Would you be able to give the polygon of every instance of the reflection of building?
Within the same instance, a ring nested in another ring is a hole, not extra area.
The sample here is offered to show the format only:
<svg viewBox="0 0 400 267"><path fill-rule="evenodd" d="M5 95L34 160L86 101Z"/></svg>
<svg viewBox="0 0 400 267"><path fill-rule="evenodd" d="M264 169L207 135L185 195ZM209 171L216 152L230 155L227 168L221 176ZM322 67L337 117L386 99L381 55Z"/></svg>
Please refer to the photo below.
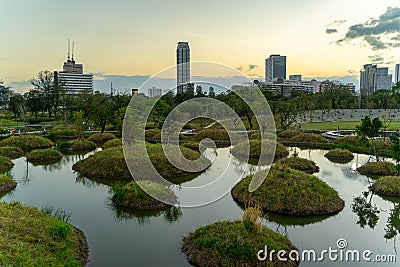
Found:
<svg viewBox="0 0 400 267"><path fill-rule="evenodd" d="M286 56L275 55L271 55L270 57L266 59L265 68L265 82L272 82L276 80L277 78L281 78L286 79Z"/></svg>
<svg viewBox="0 0 400 267"><path fill-rule="evenodd" d="M70 59L69 41L68 43L68 54L67 61L63 65L63 70L54 72L56 86L60 86L60 87L65 89L67 94L77 94L85 90L93 91L93 74L83 74L83 65L75 63L73 52L74 54L74 48L72 48L72 56Z"/></svg>
<svg viewBox="0 0 400 267"><path fill-rule="evenodd" d="M190 50L188 42L179 42L177 48L176 55L177 53L177 92L179 93L186 92L188 88L188 84L190 83Z"/></svg>
<svg viewBox="0 0 400 267"><path fill-rule="evenodd" d="M400 82L400 64L396 64L395 69L395 83L396 83Z"/></svg>
<svg viewBox="0 0 400 267"><path fill-rule="evenodd" d="M372 95L375 91L380 90L390 90L392 83L392 75L388 73L388 68L378 68L377 65L366 64L360 73L360 90L362 95Z"/></svg>
<svg viewBox="0 0 400 267"><path fill-rule="evenodd" d="M162 89L154 87L150 88L148 90L148 95L150 98L157 97L163 96L162 95Z"/></svg>

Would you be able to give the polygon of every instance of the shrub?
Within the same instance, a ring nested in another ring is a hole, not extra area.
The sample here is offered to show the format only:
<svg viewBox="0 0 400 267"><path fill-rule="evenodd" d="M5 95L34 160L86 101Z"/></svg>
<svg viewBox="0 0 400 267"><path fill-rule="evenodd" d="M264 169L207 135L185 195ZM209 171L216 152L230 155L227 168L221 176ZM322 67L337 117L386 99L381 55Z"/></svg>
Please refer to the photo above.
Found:
<svg viewBox="0 0 400 267"><path fill-rule="evenodd" d="M7 157L11 159L15 159L20 157L24 154L23 150L17 147L0 147L0 156Z"/></svg>
<svg viewBox="0 0 400 267"><path fill-rule="evenodd" d="M5 146L18 147L24 151L28 151L36 149L48 148L53 146L54 144L52 141L46 138L40 136L28 135L22 135L20 136L13 136L1 141L0 142L0 146Z"/></svg>
<svg viewBox="0 0 400 267"><path fill-rule="evenodd" d="M320 135L316 134L306 133L297 133L297 135L293 136L290 140L291 142L302 143L328 143L328 140Z"/></svg>
<svg viewBox="0 0 400 267"><path fill-rule="evenodd" d="M319 171L319 168L313 161L302 158L296 157L291 157L289 158L285 158L281 159L276 163L279 164L284 164L288 166L293 169L301 171L312 174L313 173L315 173Z"/></svg>
<svg viewBox="0 0 400 267"><path fill-rule="evenodd" d="M396 165L390 162L368 162L368 163L358 168L357 171L361 174L365 175L380 176L386 176L395 175L397 172Z"/></svg>
<svg viewBox="0 0 400 267"><path fill-rule="evenodd" d="M396 176L387 176L381 178L371 186L372 191L380 195L392 197L400 197L400 177Z"/></svg>
<svg viewBox="0 0 400 267"><path fill-rule="evenodd" d="M247 230L252 231L256 230L256 231L260 230L262 226L261 223L262 210L260 208L256 207L250 207L245 209L242 220L244 225Z"/></svg>
<svg viewBox="0 0 400 267"><path fill-rule="evenodd" d="M87 140L93 142L97 144L101 144L101 145L110 140L115 139L116 139L116 136L114 134L108 133L97 133L99 134L94 134L90 136Z"/></svg>
<svg viewBox="0 0 400 267"><path fill-rule="evenodd" d="M56 161L62 158L63 155L57 150L53 149L42 149L38 150L35 150L31 152L27 155L27 160L30 162L49 162Z"/></svg>
<svg viewBox="0 0 400 267"><path fill-rule="evenodd" d="M12 169L14 165L14 164L9 158L0 156L0 173L3 173L8 171Z"/></svg>

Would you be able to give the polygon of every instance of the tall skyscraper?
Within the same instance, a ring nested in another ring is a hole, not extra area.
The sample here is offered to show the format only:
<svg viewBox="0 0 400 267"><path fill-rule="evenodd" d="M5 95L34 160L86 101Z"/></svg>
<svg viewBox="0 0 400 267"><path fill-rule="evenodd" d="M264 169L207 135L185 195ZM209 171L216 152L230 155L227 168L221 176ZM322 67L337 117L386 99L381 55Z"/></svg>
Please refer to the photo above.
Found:
<svg viewBox="0 0 400 267"><path fill-rule="evenodd" d="M395 69L395 83L396 83L400 82L400 64L396 64Z"/></svg>
<svg viewBox="0 0 400 267"><path fill-rule="evenodd" d="M187 42L179 42L177 48L176 55L177 53L177 92L179 93L186 92L188 88L188 84L190 83L190 52L189 43Z"/></svg>
<svg viewBox="0 0 400 267"><path fill-rule="evenodd" d="M286 56L283 56L274 54L270 56L270 57L266 59L265 68L265 81L269 83L270 83L277 79L277 78L281 78L286 79Z"/></svg>
<svg viewBox="0 0 400 267"><path fill-rule="evenodd" d="M67 94L77 94L85 90L89 90L93 91L93 74L83 74L83 64L77 64L74 59L74 42L72 48L72 57L70 57L70 43L68 39L68 52L67 61L63 65L63 71L54 71L55 82L56 86L60 86L61 88L65 89Z"/></svg>
<svg viewBox="0 0 400 267"><path fill-rule="evenodd" d="M360 90L362 95L372 95L375 91L380 90L390 90L392 83L392 75L388 73L388 68L380 68L376 65L366 64L360 73Z"/></svg>

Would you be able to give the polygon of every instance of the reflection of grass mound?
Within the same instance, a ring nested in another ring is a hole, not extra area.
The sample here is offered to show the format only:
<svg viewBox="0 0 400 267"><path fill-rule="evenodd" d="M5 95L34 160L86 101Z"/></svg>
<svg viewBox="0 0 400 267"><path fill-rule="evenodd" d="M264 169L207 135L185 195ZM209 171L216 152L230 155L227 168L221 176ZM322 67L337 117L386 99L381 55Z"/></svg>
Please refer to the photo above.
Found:
<svg viewBox="0 0 400 267"><path fill-rule="evenodd" d="M12 169L14 165L14 164L9 158L0 156L0 173L6 172Z"/></svg>
<svg viewBox="0 0 400 267"><path fill-rule="evenodd" d="M85 159L80 161L73 165L73 170L77 171L82 175L90 178L105 179L133 179L126 164L122 147L115 147L98 152ZM146 144L147 152L156 170L164 177L168 179L173 179L188 175L190 174L174 167L166 158L161 144ZM134 153L130 159L132 163L133 168L143 168L143 163L144 159L141 158L142 153ZM190 160L195 160L200 157L200 153L184 147L181 147L181 151L186 158ZM209 163L209 161L202 157L202 161Z"/></svg>
<svg viewBox="0 0 400 267"><path fill-rule="evenodd" d="M35 150L31 152L27 155L27 159L28 161L33 163L46 162L53 162L58 160L62 158L63 155L57 150L53 149L42 149L38 150Z"/></svg>
<svg viewBox="0 0 400 267"><path fill-rule="evenodd" d="M347 163L353 160L354 156L349 150L345 149L338 149L340 148L331 150L326 154L325 153L325 157L334 162L343 163Z"/></svg>
<svg viewBox="0 0 400 267"><path fill-rule="evenodd" d="M275 253L272 261L269 260L269 255L266 255L268 259L264 262L258 260L257 255L258 251L266 246L268 247L268 251L278 251L282 250L286 251L286 256L292 250L298 250L288 239L288 238L273 231L266 227L262 226L257 229L249 229L243 221L235 221L233 222L225 221L216 223L196 229L194 233L191 233L183 238L182 250L190 263L196 266L207 266L211 267L228 266L298 266L299 263L294 261L280 262L277 258Z"/></svg>
<svg viewBox="0 0 400 267"><path fill-rule="evenodd" d="M316 134L306 133L298 133L297 135L293 136L290 140L291 142L302 143L312 143L310 144L317 143L327 143L328 141L328 140L320 135Z"/></svg>
<svg viewBox="0 0 400 267"><path fill-rule="evenodd" d="M87 140L97 144L101 144L101 145L110 140L115 139L116 139L116 136L114 134L108 133L97 133L99 134L94 134L90 136Z"/></svg>
<svg viewBox="0 0 400 267"><path fill-rule="evenodd" d="M83 233L69 224L53 217L35 208L26 206L14 202L10 204L0 203L0 222L1 250L0 265L9 266L82 266L87 262L88 253L86 240Z"/></svg>
<svg viewBox="0 0 400 267"><path fill-rule="evenodd" d="M112 198L114 205L127 208L148 210L149 209L159 209L167 207L168 205L155 199L146 193L136 182L133 181L125 185L118 184L113 187L113 192L114 194ZM157 183L149 181L141 181L142 184L157 195L170 200L172 202L176 202L176 197L173 191L169 188Z"/></svg>
<svg viewBox="0 0 400 267"><path fill-rule="evenodd" d="M358 168L357 171L361 174L365 175L380 176L388 176L395 175L397 172L395 164L394 164L390 162L368 162L368 163Z"/></svg>
<svg viewBox="0 0 400 267"><path fill-rule="evenodd" d="M54 144L52 141L46 138L40 136L28 135L23 135L21 136L13 136L1 141L0 142L0 146L5 146L18 147L24 151L28 151L36 149L40 149L52 147Z"/></svg>
<svg viewBox="0 0 400 267"><path fill-rule="evenodd" d="M115 147L122 146L122 139L114 139L110 140L104 143L104 147L105 149Z"/></svg>
<svg viewBox="0 0 400 267"><path fill-rule="evenodd" d="M318 178L312 175L300 171L294 170L285 165L276 165L271 170L260 187L254 193L249 193L248 189L252 176L247 177L237 184L232 190L232 195L234 199L240 203L245 204L251 203L260 206L263 210L278 213L292 215L322 215L335 213L343 209L345 202L341 199L336 191Z"/></svg>
<svg viewBox="0 0 400 267"><path fill-rule="evenodd" d="M82 139L75 139L77 140L65 141L67 142L62 142L58 145L58 149L62 151L63 152L71 153L76 152L88 152L93 150L96 149L96 144L92 142Z"/></svg>
<svg viewBox="0 0 400 267"><path fill-rule="evenodd" d="M376 194L391 197L400 197L400 177L396 176L388 176L380 178L377 182L375 182L372 186L371 188Z"/></svg>
<svg viewBox="0 0 400 267"><path fill-rule="evenodd" d="M17 184L11 177L1 174L0 175L0 195L8 192L16 188Z"/></svg>
<svg viewBox="0 0 400 267"><path fill-rule="evenodd" d="M271 159L274 157L277 159L285 157L289 155L287 148L280 143L276 142L275 155L273 154L274 150L274 146L275 142L270 140L262 140L253 139L249 141L250 148L249 153L249 158L260 158ZM247 146L245 142L244 143L240 143L232 148L232 154L237 157L241 158L246 157L246 150ZM261 146L263 146L264 153L261 156Z"/></svg>
<svg viewBox="0 0 400 267"><path fill-rule="evenodd" d="M284 158L278 161L277 163L284 164L288 165L290 168L308 173L310 174L315 173L319 171L319 167L313 161L302 158L296 157L292 157L290 158Z"/></svg>
<svg viewBox="0 0 400 267"><path fill-rule="evenodd" d="M291 130L286 130L278 134L278 137L286 139L291 139L293 137L298 135L302 133L301 131L290 129Z"/></svg>
<svg viewBox="0 0 400 267"><path fill-rule="evenodd" d="M11 159L15 159L20 157L24 154L23 150L17 147L0 147L0 156L7 157Z"/></svg>

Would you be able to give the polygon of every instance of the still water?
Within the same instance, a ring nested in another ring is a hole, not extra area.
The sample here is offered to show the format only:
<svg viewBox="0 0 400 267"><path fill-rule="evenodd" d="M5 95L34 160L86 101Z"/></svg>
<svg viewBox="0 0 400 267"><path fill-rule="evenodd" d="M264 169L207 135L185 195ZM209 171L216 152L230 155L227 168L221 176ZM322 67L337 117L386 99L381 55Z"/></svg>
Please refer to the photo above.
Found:
<svg viewBox="0 0 400 267"><path fill-rule="evenodd" d="M109 186L81 177L72 171L72 165L90 154L83 156L64 156L60 162L47 166L34 166L22 158L14 160L15 165L11 172L18 185L15 190L1 199L7 202L17 200L22 203L40 208L46 205L64 209L71 214L71 223L85 232L90 250L88 266L190 266L180 251L182 237L198 227L223 220L233 220L241 217L243 211L233 200L230 193L212 204L200 207L180 209L174 208L152 212L135 212L124 210L115 210L110 204L109 199L111 195ZM369 250L373 252L372 258L376 255L396 255L399 262L400 258L396 253L396 246L399 241L399 236L389 239L385 238L385 232L391 225L387 223L391 210L397 205L395 200L385 200L378 196L368 196L365 201L380 210L379 219L376 224L360 226L358 215L353 212L351 206L354 197L360 196L367 190L369 183L368 178L353 172L351 168L368 162L369 156L359 155L351 162L347 164L330 163L324 156L325 150L298 150L299 156L315 161L320 168L320 172L315 174L337 190L346 203L344 210L337 215L321 217L310 217L302 218L269 214L264 222L268 227L285 235L298 247L300 251L314 249L317 253L330 247L337 249L336 243L338 239L346 239L348 245L347 249L364 251ZM215 162L208 170L186 185L198 185L210 181L223 169L227 169L234 180L245 170L249 173L255 172L257 168L232 158L228 148L217 149ZM366 266L366 262L331 262L327 256L324 262L302 262L300 266ZM370 266L397 266L398 263L380 263L369 263ZM223 165L230 160L229 167Z"/></svg>

